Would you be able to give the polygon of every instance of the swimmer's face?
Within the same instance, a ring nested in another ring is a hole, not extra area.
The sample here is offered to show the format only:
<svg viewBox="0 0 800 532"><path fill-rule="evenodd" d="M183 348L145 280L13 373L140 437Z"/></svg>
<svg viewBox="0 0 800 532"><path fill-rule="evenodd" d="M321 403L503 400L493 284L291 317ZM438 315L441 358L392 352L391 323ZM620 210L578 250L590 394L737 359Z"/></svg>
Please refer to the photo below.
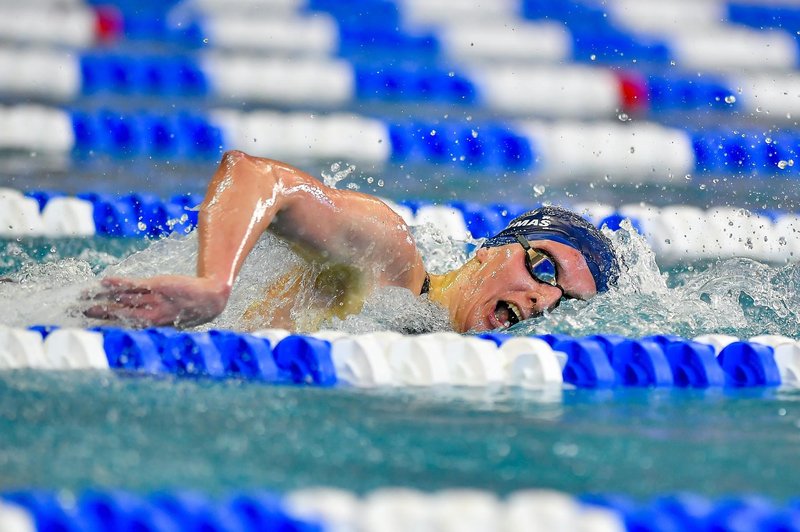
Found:
<svg viewBox="0 0 800 532"><path fill-rule="evenodd" d="M476 263L476 268L470 270L470 277L457 297L457 303L451 306L451 318L458 331L482 331L503 328L555 308L562 296L559 288L535 280L527 269L524 248L517 243L502 246L479 249L473 259ZM557 269L557 279L567 297L587 299L596 294L596 285L585 260L580 252L564 244L546 240L536 240L529 242L533 248L543 250L555 260Z"/></svg>

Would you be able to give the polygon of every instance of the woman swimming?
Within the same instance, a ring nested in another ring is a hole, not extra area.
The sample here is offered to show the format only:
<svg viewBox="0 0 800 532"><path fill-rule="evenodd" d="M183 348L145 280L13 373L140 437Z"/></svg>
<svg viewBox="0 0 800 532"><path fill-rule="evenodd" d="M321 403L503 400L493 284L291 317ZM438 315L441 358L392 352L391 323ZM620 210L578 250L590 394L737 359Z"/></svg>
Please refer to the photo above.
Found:
<svg viewBox="0 0 800 532"><path fill-rule="evenodd" d="M264 295L269 305L251 307L248 313L259 316L264 326L298 329L296 306L321 316L340 317L359 312L366 297L377 288L395 286L423 295L447 309L453 329L460 332L504 328L556 307L563 298L587 299L614 284L619 266L608 238L578 215L557 207L544 207L515 218L501 233L487 240L465 265L442 275L429 274L407 225L398 214L378 198L354 191L332 189L307 174L283 162L250 156L238 150L226 153L211 180L199 214L199 250L196 276L170 275L139 279L107 278L102 281L103 290L90 296L93 303L84 313L91 318L128 321L135 324L189 326L207 322L223 312L242 264L264 231L270 232L286 241L314 267L313 298L299 298L299 278L285 276Z"/></svg>

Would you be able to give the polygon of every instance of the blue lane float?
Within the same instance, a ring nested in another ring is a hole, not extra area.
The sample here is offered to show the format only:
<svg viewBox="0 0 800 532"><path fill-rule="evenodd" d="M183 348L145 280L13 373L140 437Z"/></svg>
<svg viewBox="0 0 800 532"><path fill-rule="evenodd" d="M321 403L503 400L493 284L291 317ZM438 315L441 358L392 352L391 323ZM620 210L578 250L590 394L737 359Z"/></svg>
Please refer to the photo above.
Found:
<svg viewBox="0 0 800 532"><path fill-rule="evenodd" d="M736 387L767 386L776 386L781 383L780 372L775 360L772 347L746 342L734 342L723 349L718 356L718 361L725 373L726 384Z"/></svg>
<svg viewBox="0 0 800 532"><path fill-rule="evenodd" d="M0 500L16 505L28 512L38 531L93 532L135 530L158 532L177 532L189 530L203 530L225 532L275 531L296 532L321 532L323 528L320 522L296 517L290 513L279 496L270 492L244 492L235 494L224 500L216 500L194 491L163 491L144 496L120 490L106 490L92 489L81 493L74 505L65 503L56 493L47 491L19 491L0 494Z"/></svg>
<svg viewBox="0 0 800 532"><path fill-rule="evenodd" d="M291 382L299 384L315 384L321 386L331 386L337 383L336 373L331 358L331 346L330 341L298 335L291 335L278 342L274 350L275 363L285 377Z"/></svg>
<svg viewBox="0 0 800 532"><path fill-rule="evenodd" d="M687 342L680 341L670 343L666 348L665 353L673 374L675 387L691 387L702 388L712 386L722 386L725 382L725 376L722 369L716 359L713 347L695 342Z"/></svg>
<svg viewBox="0 0 800 532"><path fill-rule="evenodd" d="M571 339L557 342L553 345L553 349L567 354L567 362L563 370L563 381L581 388L603 388L613 386L616 380L615 374L603 345L599 342L592 340L577 340Z"/></svg>

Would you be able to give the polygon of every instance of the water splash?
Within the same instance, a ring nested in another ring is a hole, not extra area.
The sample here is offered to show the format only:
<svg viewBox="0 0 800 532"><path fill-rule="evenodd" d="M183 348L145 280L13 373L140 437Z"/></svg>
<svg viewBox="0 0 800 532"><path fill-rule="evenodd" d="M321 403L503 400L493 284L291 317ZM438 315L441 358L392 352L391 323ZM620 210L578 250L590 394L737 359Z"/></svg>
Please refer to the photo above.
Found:
<svg viewBox="0 0 800 532"><path fill-rule="evenodd" d="M617 287L588 301L565 301L559 308L543 317L519 323L509 331L515 334L563 333L579 336L597 333L615 333L634 337L665 333L691 337L713 331L745 337L768 333L800 337L800 265L774 267L749 259L734 259L692 265L662 273L651 247L625 222L619 231L608 233L625 264ZM159 274L194 274L198 241L194 234L184 237L172 237L155 242L119 261L120 256L97 249L85 249L71 256L51 250L39 256L10 241L0 253L0 261L20 265L10 276L14 283L0 283L0 302L5 310L3 324L20 327L43 323L79 327L98 325L80 315L80 294L97 287L99 276L114 275L142 277ZM266 233L245 262L226 309L216 320L200 328L257 329L243 318L248 307L263 299L267 288L291 270L308 265L282 240ZM447 311L402 289L390 288L377 291L366 300L361 314L325 321L324 326L354 333L388 329L404 331L440 330L447 327ZM460 242L447 237L430 224L411 228L430 272L441 273L464 264L479 241ZM304 289L314 290L311 282Z"/></svg>
<svg viewBox="0 0 800 532"><path fill-rule="evenodd" d="M764 334L781 334L794 337L800 336L800 292L800 266L773 267L750 259L733 259L707 263L663 274L658 267L654 254L642 237L626 223L620 230L609 234L617 250L624 259L623 271L617 287L588 301L565 301L559 308L543 317L518 324L510 330L515 334L538 334L554 332L579 336L600 333L609 333L635 337L657 334L673 334L690 338L707 333L731 334L743 338Z"/></svg>
<svg viewBox="0 0 800 532"><path fill-rule="evenodd" d="M347 178L356 170L356 165L348 164L341 162L335 162L330 167L329 171L324 170L320 173L323 179L323 183L330 188L336 188L339 182Z"/></svg>

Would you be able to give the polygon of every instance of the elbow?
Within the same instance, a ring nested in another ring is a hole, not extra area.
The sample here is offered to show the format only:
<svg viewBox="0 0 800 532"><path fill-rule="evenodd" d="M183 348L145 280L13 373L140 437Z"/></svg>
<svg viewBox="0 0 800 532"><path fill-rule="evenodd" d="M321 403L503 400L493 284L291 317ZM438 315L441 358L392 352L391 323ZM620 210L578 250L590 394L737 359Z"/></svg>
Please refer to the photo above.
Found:
<svg viewBox="0 0 800 532"><path fill-rule="evenodd" d="M243 160L252 158L251 156L240 150L228 150L223 153L221 160L221 165L228 165L235 164Z"/></svg>

